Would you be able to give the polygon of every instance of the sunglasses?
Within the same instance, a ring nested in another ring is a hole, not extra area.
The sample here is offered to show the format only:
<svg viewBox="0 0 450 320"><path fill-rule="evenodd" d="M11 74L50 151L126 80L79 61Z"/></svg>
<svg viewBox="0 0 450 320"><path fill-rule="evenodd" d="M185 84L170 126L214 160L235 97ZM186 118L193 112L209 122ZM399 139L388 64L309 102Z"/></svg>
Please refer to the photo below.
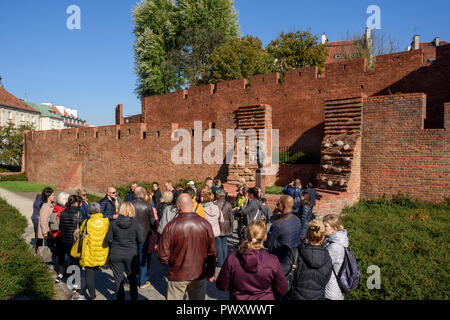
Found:
<svg viewBox="0 0 450 320"><path fill-rule="evenodd" d="M80 196L86 197L87 195L88 194L83 194Z"/></svg>
<svg viewBox="0 0 450 320"><path fill-rule="evenodd" d="M109 192L112 194L117 194L117 191L113 192Z"/></svg>

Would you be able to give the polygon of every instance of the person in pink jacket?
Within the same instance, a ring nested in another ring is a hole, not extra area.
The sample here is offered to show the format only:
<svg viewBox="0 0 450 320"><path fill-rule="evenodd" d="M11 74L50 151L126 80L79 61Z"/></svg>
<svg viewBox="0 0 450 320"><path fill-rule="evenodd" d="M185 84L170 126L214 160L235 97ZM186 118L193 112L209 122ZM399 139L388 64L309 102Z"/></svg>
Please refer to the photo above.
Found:
<svg viewBox="0 0 450 320"><path fill-rule="evenodd" d="M239 249L234 251L229 254L222 268L216 281L217 288L222 291L229 291L230 296L230 300L274 300L275 296L282 296L286 294L288 290L288 282L278 259L275 255L269 254L266 250L261 250L267 233L265 222L260 220L252 221L246 231L245 239L241 244Z"/></svg>

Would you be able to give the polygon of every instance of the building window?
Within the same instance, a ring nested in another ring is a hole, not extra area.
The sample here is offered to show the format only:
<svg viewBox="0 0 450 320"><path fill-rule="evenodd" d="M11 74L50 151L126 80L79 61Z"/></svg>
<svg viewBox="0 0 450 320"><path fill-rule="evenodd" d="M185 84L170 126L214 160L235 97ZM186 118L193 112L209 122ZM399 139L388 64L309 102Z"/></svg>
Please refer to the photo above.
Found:
<svg viewBox="0 0 450 320"><path fill-rule="evenodd" d="M36 117L32 116L32 121L33 125L35 122L35 118Z"/></svg>
<svg viewBox="0 0 450 320"><path fill-rule="evenodd" d="M23 114L21 114L21 120L22 122L25 121L25 115Z"/></svg>
<svg viewBox="0 0 450 320"><path fill-rule="evenodd" d="M10 111L8 111L8 120L12 120L12 112Z"/></svg>
<svg viewBox="0 0 450 320"><path fill-rule="evenodd" d="M341 59L342 57L342 55L340 54L335 54L334 57L336 59Z"/></svg>

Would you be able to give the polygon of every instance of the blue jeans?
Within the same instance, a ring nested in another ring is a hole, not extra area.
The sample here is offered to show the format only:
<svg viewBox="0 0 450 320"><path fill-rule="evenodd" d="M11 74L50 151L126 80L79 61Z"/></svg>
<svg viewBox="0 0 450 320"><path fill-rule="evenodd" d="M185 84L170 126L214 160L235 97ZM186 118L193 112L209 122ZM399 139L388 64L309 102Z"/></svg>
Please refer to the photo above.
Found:
<svg viewBox="0 0 450 320"><path fill-rule="evenodd" d="M151 258L151 253L149 256L148 251L148 239L146 239L144 243L138 245L138 249L139 269L139 278L138 285L140 286L144 285L148 280L149 282L149 273Z"/></svg>
<svg viewBox="0 0 450 320"><path fill-rule="evenodd" d="M222 267L227 257L228 251L227 246L227 242L228 236L220 236L215 238L217 252L218 262L219 266Z"/></svg>

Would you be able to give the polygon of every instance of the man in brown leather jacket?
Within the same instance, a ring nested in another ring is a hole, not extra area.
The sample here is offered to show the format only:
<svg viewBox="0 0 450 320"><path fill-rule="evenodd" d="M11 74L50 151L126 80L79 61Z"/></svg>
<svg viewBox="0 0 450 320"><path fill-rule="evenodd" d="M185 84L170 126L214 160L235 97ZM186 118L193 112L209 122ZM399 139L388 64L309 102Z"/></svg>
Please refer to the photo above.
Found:
<svg viewBox="0 0 450 320"><path fill-rule="evenodd" d="M198 216L193 210L193 204L192 200L188 194L182 194L178 197L177 204L179 215L168 224L164 230L157 249L157 255L162 264L169 264L168 277L168 287L167 300L183 300L185 292L189 300L205 300L206 286L205 276L209 282L213 282L215 274L216 256L216 246L212 227L208 221Z"/></svg>

